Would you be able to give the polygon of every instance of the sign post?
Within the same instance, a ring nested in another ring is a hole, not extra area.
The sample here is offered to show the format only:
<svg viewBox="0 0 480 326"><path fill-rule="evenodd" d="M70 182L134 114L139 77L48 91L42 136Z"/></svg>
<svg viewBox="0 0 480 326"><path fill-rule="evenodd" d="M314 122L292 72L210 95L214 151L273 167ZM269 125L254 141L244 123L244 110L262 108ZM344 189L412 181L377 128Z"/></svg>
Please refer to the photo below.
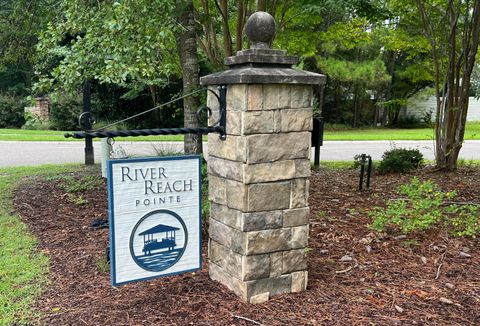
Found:
<svg viewBox="0 0 480 326"><path fill-rule="evenodd" d="M194 271L201 268L201 178L200 155L169 157L108 160L108 178L110 233L111 278L113 286L131 282Z"/></svg>

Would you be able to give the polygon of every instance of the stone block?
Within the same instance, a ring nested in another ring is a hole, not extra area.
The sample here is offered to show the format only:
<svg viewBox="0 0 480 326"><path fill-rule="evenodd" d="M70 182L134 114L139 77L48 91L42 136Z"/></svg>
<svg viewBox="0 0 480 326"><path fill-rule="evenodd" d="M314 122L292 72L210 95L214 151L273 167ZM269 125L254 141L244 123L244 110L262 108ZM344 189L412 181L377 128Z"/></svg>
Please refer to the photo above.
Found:
<svg viewBox="0 0 480 326"><path fill-rule="evenodd" d="M214 219L226 225L239 230L242 226L242 214L240 211L228 208L228 206L219 204L214 202L211 202L210 210L210 214L209 218Z"/></svg>
<svg viewBox="0 0 480 326"><path fill-rule="evenodd" d="M311 165L309 160L303 159L298 159L300 160L295 160L295 171L296 169L295 178L311 177Z"/></svg>
<svg viewBox="0 0 480 326"><path fill-rule="evenodd" d="M280 122L275 124L277 126L281 126L275 131L280 132L292 132L311 131L313 127L313 113L312 109L309 108L305 109L289 109L279 110L279 114L275 115L279 120L280 118Z"/></svg>
<svg viewBox="0 0 480 326"><path fill-rule="evenodd" d="M243 268L242 259L242 255L239 254L213 240L210 240L209 245L209 251L210 255L209 257L210 261L221 267L227 273L238 279L242 279L242 272Z"/></svg>
<svg viewBox="0 0 480 326"><path fill-rule="evenodd" d="M225 286L230 290L234 292L234 293L245 301L247 301L246 283L239 280L226 273L221 267L211 262L209 264L209 275L211 279L220 283Z"/></svg>
<svg viewBox="0 0 480 326"><path fill-rule="evenodd" d="M252 304L260 304L268 301L269 299L270 294L269 292L265 292L265 293L258 294L251 297L249 302Z"/></svg>
<svg viewBox="0 0 480 326"><path fill-rule="evenodd" d="M282 211L269 211L265 212L243 213L242 216L242 222L241 231L256 231L270 229L274 229L281 228L283 224Z"/></svg>
<svg viewBox="0 0 480 326"><path fill-rule="evenodd" d="M262 183L248 185L248 196L247 211L252 212L275 210L279 210L289 208L290 200L290 181L280 181L282 182ZM228 199L228 191L227 193L227 201Z"/></svg>
<svg viewBox="0 0 480 326"><path fill-rule="evenodd" d="M309 207L304 207L302 208L293 209L285 210L283 212L283 227L288 227L306 225L309 223L309 214L310 210Z"/></svg>
<svg viewBox="0 0 480 326"><path fill-rule="evenodd" d="M296 249L294 250L284 251L283 254L282 261L283 265L282 269L282 273L285 274L297 271L307 270L307 255L304 249Z"/></svg>
<svg viewBox="0 0 480 326"><path fill-rule="evenodd" d="M227 202L226 184L224 179L211 175L210 174L208 178L209 180L209 184L208 186L209 190L208 195L208 199L212 201L213 202L220 204L226 204Z"/></svg>
<svg viewBox="0 0 480 326"><path fill-rule="evenodd" d="M309 183L308 179L304 178L300 178L302 179L296 179L292 180L291 193L291 203L290 208L297 208L304 207L308 205L308 196L309 190L308 192Z"/></svg>
<svg viewBox="0 0 480 326"><path fill-rule="evenodd" d="M251 298L256 295L268 292L270 296L279 295L285 293L290 293L291 289L291 274L287 275L282 275L278 277L261 279L257 280L247 281L246 284L247 297Z"/></svg>
<svg viewBox="0 0 480 326"><path fill-rule="evenodd" d="M291 133L267 134L250 135L246 137L247 157L247 163L251 164L258 163L267 163L280 160L301 159L308 159L310 154L310 139L311 137L310 132L295 132Z"/></svg>
<svg viewBox="0 0 480 326"><path fill-rule="evenodd" d="M255 255L243 256L242 261L242 268L240 269L241 275L241 280L245 281L257 279L265 278L269 277L270 271L270 257L267 253L262 255Z"/></svg>
<svg viewBox="0 0 480 326"><path fill-rule="evenodd" d="M281 275L282 275L283 263L283 252L275 252L270 254L270 277L277 277Z"/></svg>
<svg viewBox="0 0 480 326"><path fill-rule="evenodd" d="M311 85L291 85L291 107L295 109L296 108L308 108L312 106L313 92Z"/></svg>
<svg viewBox="0 0 480 326"><path fill-rule="evenodd" d="M230 180L226 180L226 188L227 206L230 208L242 211L247 211L247 186L241 182L234 181Z"/></svg>
<svg viewBox="0 0 480 326"><path fill-rule="evenodd" d="M274 113L273 117L274 123L274 133L278 133L281 132L281 111L283 110L274 110L273 113Z"/></svg>
<svg viewBox="0 0 480 326"><path fill-rule="evenodd" d="M234 180L239 181L243 181L243 163L241 162L227 160L213 156L208 158L208 169L209 175L212 175L226 179Z"/></svg>
<svg viewBox="0 0 480 326"><path fill-rule="evenodd" d="M238 111L227 111L226 114L226 126L227 134L230 135L241 135L242 133L242 112ZM216 122L215 120L211 123Z"/></svg>
<svg viewBox="0 0 480 326"><path fill-rule="evenodd" d="M291 229L287 228L279 229L245 232L246 240L246 254L248 255L269 253L286 250L290 249L291 245Z"/></svg>
<svg viewBox="0 0 480 326"><path fill-rule="evenodd" d="M247 104L247 84L234 84L228 85L227 92L227 96L226 100L227 110L232 111L242 111L246 110Z"/></svg>
<svg viewBox="0 0 480 326"><path fill-rule="evenodd" d="M240 230L232 228L214 219L209 219L209 235L211 239L228 248L229 248L234 252L241 254L245 254L246 244L246 233L240 231Z"/></svg>
<svg viewBox="0 0 480 326"><path fill-rule="evenodd" d="M291 274L292 276L292 286L291 291L292 293L296 293L301 292L306 290L307 284L308 272L306 271L298 271L300 272L295 272Z"/></svg>
<svg viewBox="0 0 480 326"><path fill-rule="evenodd" d="M245 135L252 134L256 134L273 133L274 129L274 120L273 115L274 117L273 111L250 111L243 113L243 134Z"/></svg>
<svg viewBox="0 0 480 326"><path fill-rule="evenodd" d="M245 137L229 135L227 137L225 140L221 140L218 136L213 134L208 137L208 155L229 160L234 161L246 162L246 142ZM228 125L227 127L227 134L228 132Z"/></svg>
<svg viewBox="0 0 480 326"><path fill-rule="evenodd" d="M263 103L264 99L263 92L263 85L259 84L257 85L253 84L255 85L248 85L248 91L247 89L248 95L247 110L262 110L263 108Z"/></svg>
<svg viewBox="0 0 480 326"><path fill-rule="evenodd" d="M293 85L279 85L279 101L278 108L282 109L287 108L287 109L291 107L291 90Z"/></svg>
<svg viewBox="0 0 480 326"><path fill-rule="evenodd" d="M302 226L292 227L292 243L291 245L292 249L299 249L307 247L308 243L309 225L304 225Z"/></svg>
<svg viewBox="0 0 480 326"><path fill-rule="evenodd" d="M305 176L306 178L304 166L302 164L295 162L298 160L287 160L285 161L279 161L270 163L248 164L243 165L243 172L244 178L243 182L247 184L266 182L279 181L284 180L288 180Z"/></svg>
<svg viewBox="0 0 480 326"><path fill-rule="evenodd" d="M274 84L268 84L263 86L263 94L264 100L263 105L264 103L263 109L266 110L275 110L279 108L279 97L280 85Z"/></svg>
<svg viewBox="0 0 480 326"><path fill-rule="evenodd" d="M209 235L211 239L223 245L223 246L231 248L232 246L232 240L236 233L234 228L232 228L214 219L209 219Z"/></svg>

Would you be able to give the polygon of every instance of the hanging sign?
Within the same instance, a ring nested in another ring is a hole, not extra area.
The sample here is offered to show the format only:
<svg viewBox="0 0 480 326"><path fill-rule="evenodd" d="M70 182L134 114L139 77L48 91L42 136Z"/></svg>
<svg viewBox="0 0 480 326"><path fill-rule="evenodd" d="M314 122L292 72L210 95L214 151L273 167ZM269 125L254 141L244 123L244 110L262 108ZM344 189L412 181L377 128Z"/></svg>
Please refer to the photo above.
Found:
<svg viewBox="0 0 480 326"><path fill-rule="evenodd" d="M131 282L194 271L201 268L201 173L199 156L177 156L173 157L121 159L108 161L108 202L109 206L111 279L114 286Z"/></svg>

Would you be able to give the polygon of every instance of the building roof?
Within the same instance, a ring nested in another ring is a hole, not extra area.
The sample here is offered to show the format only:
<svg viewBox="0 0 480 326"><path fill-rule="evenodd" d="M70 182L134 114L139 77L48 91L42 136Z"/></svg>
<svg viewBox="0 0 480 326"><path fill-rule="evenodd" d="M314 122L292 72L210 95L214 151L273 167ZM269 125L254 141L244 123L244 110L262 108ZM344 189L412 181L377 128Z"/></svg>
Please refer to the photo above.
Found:
<svg viewBox="0 0 480 326"><path fill-rule="evenodd" d="M139 234L140 236L150 234L162 233L163 232L175 231L179 230L179 228L161 224L155 226L140 233Z"/></svg>

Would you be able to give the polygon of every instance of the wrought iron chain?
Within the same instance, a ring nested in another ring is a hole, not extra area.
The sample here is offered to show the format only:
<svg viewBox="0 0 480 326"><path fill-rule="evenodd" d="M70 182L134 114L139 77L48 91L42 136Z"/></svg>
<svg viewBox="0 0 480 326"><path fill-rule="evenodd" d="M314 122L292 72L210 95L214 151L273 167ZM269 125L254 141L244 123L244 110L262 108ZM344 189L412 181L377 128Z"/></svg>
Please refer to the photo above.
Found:
<svg viewBox="0 0 480 326"><path fill-rule="evenodd" d="M201 135L211 133L222 133L224 129L220 126L216 126L214 127L183 128L148 129L134 130L103 131L94 132L90 132L66 133L64 136L67 138L73 138L80 139L88 137L95 138L131 137L143 136L156 135L169 135L190 134L194 134Z"/></svg>

